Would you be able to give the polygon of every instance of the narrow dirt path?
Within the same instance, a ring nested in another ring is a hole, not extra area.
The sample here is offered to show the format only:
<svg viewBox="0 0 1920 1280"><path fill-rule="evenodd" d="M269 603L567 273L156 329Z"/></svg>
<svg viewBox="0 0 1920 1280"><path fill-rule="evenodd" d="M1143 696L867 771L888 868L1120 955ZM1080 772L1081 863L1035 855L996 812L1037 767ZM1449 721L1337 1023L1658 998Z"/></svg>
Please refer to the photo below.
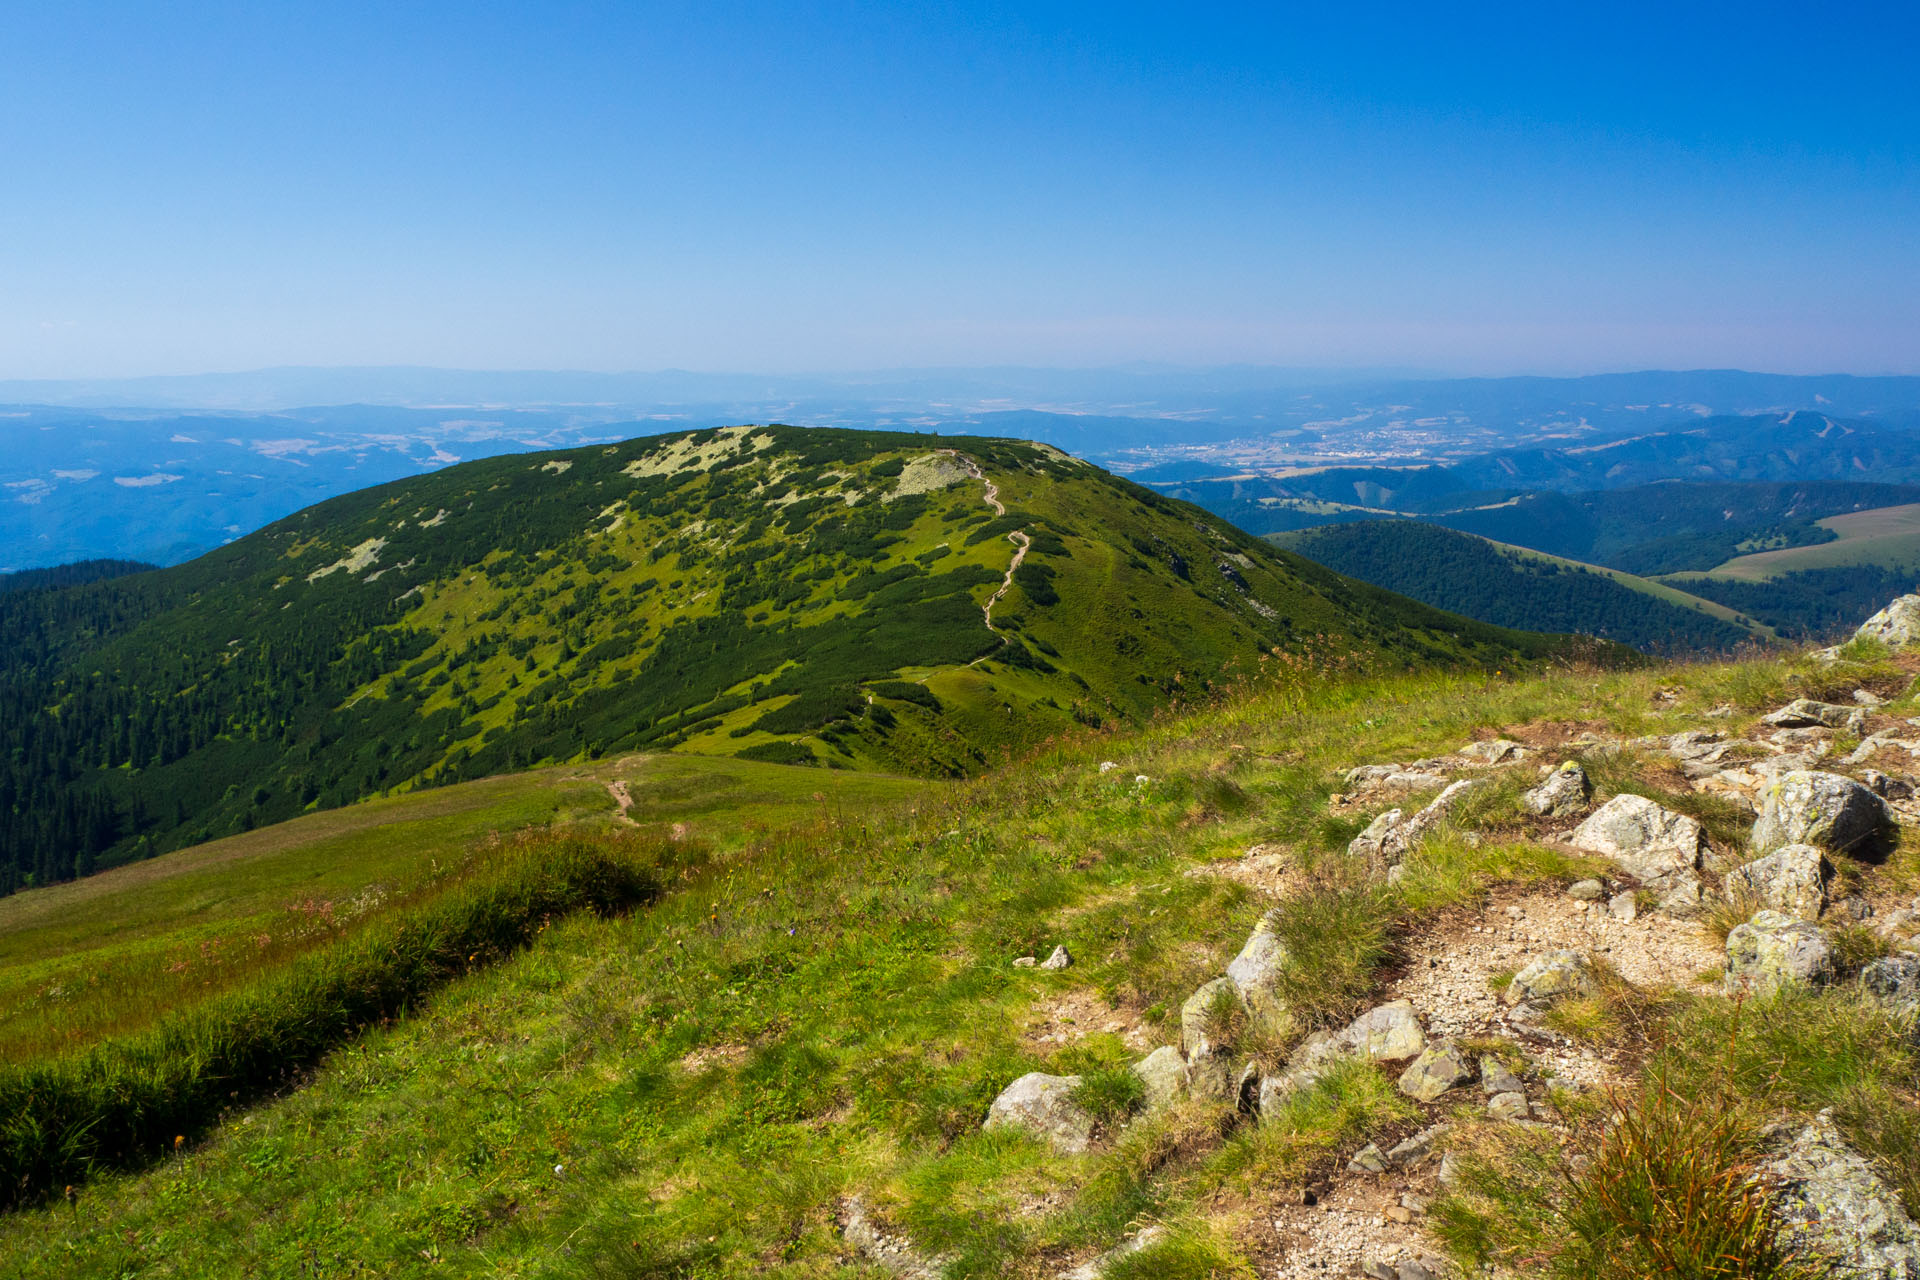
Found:
<svg viewBox="0 0 1920 1280"><path fill-rule="evenodd" d="M1023 531L1012 531L1006 537L1015 544L1016 550L1001 585L983 604L983 614L988 631L999 634L993 622L992 609L1003 597L1013 584L1014 575L1021 565L1031 545L1030 537Z"/></svg>
<svg viewBox="0 0 1920 1280"><path fill-rule="evenodd" d="M1032 542L1025 530L1015 530L1005 536L1017 549L999 587L983 604L983 618L988 631L997 637L1001 635L993 622L992 610L1011 588L1015 574L1022 564ZM1007 514L1006 508L999 498L998 486L986 476L974 460L956 450L941 450L960 462L970 476L981 481L984 487L983 500L994 509L996 515L1003 517ZM967 666L972 667L992 657L991 653L974 660Z"/></svg>
<svg viewBox="0 0 1920 1280"><path fill-rule="evenodd" d="M606 783L606 789L618 808L617 820L633 824L629 811L633 803L627 782L623 780L611 780Z"/></svg>

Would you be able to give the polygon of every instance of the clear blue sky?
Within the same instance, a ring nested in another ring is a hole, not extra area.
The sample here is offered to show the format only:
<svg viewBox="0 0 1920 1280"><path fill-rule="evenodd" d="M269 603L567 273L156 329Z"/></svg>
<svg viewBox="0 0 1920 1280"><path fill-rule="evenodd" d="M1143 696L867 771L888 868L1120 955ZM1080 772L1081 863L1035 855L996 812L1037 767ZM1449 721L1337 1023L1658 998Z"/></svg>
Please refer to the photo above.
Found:
<svg viewBox="0 0 1920 1280"><path fill-rule="evenodd" d="M298 4L6 4L0 19L0 377L106 376L297 364L420 363L472 367L798 371L969 364L1102 365L1126 361L1401 366L1484 373L1729 366L1786 371L1920 372L1920 20L1913 5L1282 5L1164 5Z"/></svg>

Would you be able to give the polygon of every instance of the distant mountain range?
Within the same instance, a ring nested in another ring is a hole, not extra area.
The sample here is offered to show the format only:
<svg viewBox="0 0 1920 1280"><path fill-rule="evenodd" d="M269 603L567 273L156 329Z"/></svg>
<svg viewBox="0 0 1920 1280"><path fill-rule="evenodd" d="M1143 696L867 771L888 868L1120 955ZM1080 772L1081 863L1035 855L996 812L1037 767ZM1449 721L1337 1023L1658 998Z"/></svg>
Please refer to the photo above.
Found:
<svg viewBox="0 0 1920 1280"><path fill-rule="evenodd" d="M1317 468L1325 478L1275 484L1256 480L1235 493L1248 499L1293 495L1369 507L1459 506L1474 493L1607 488L1666 479L1887 480L1919 478L1920 378L1793 377L1726 372L1620 374L1589 378L1416 380L1247 369L1172 371L943 370L816 378L680 374L477 373L427 369L291 369L199 377L0 385L0 572L91 558L134 558L174 564L326 497L474 458L745 422L974 434L1038 440L1158 485ZM1300 526L1240 505L1229 516L1257 532Z"/></svg>

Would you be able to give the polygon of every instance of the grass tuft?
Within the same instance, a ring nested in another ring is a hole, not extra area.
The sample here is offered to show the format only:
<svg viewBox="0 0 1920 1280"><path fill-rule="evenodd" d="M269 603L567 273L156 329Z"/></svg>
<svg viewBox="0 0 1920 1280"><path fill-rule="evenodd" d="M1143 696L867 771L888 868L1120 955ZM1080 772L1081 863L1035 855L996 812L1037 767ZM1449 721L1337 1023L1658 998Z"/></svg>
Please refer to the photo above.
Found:
<svg viewBox="0 0 1920 1280"><path fill-rule="evenodd" d="M1692 1280L1809 1280L1825 1273L1782 1247L1768 1189L1756 1168L1754 1135L1739 1115L1709 1101L1686 1097L1656 1079L1615 1116L1590 1119L1583 1127L1580 1159L1568 1160L1538 1135L1496 1132L1459 1158L1457 1189L1433 1207L1434 1228L1460 1261L1475 1267L1497 1266L1556 1280L1642 1280L1650 1276L1688 1277Z"/></svg>

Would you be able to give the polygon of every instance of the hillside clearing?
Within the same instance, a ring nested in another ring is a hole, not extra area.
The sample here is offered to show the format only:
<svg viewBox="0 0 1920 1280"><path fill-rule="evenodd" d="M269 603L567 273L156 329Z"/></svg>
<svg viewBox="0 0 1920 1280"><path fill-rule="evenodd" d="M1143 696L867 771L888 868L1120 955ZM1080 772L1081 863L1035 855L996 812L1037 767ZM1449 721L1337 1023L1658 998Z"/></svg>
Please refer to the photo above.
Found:
<svg viewBox="0 0 1920 1280"><path fill-rule="evenodd" d="M1790 572L1857 565L1920 566L1920 504L1908 504L1828 517L1815 522L1838 535L1837 540L1813 545L1752 553L1731 559L1709 571L1707 577L1760 582ZM1689 575L1675 575L1673 580L1683 584Z"/></svg>

